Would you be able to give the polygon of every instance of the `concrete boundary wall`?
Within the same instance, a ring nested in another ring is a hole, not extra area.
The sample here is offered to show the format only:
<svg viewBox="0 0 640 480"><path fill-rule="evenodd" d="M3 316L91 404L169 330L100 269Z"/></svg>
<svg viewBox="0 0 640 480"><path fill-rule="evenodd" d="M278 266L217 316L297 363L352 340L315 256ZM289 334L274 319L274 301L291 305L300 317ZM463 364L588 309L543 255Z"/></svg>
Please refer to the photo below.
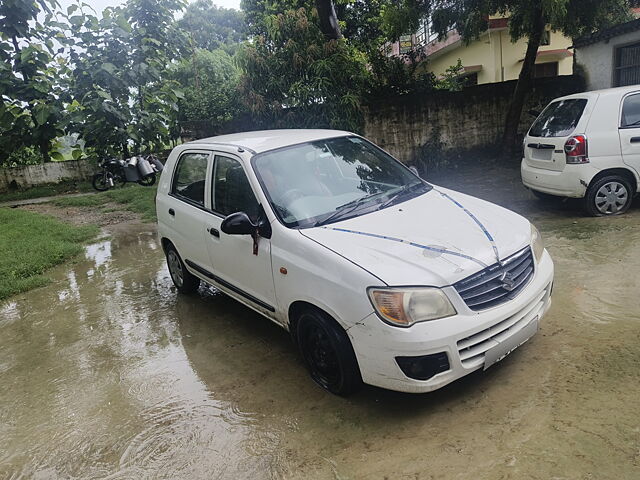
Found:
<svg viewBox="0 0 640 480"><path fill-rule="evenodd" d="M55 162L51 162L35 165L30 165L11 168L0 169L0 192L4 192L16 187L21 188L27 188L33 186L52 183L56 183L67 180L76 180L81 181L90 179L96 170L96 166L93 161L85 160L73 160L75 161Z"/></svg>
<svg viewBox="0 0 640 480"><path fill-rule="evenodd" d="M432 92L385 98L366 106L364 135L404 162L412 162L426 155L435 148L444 152L475 149L493 146L499 141L504 127L504 119L517 81L477 85L458 92ZM561 76L536 80L534 89L525 106L519 127L520 134L526 133L534 118L526 112L532 109L540 111L554 98L584 90L581 78L574 76Z"/></svg>

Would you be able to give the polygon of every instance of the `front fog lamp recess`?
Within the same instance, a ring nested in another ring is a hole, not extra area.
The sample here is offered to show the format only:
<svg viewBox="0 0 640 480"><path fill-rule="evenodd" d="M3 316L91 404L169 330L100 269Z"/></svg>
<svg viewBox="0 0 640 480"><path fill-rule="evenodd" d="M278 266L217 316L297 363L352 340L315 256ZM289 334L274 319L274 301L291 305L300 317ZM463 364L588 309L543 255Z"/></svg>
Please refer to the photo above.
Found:
<svg viewBox="0 0 640 480"><path fill-rule="evenodd" d="M441 289L433 287L419 287L417 288L371 288L368 293L374 307L381 318L388 323L393 325L407 327L419 322L439 319L451 316L457 313L446 295Z"/></svg>

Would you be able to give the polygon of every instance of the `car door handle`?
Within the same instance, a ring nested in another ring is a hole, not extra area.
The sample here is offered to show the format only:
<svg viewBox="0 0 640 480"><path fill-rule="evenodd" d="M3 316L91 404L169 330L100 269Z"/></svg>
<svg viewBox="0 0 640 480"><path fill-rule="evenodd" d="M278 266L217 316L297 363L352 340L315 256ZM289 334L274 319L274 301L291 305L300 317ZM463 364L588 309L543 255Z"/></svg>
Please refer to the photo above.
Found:
<svg viewBox="0 0 640 480"><path fill-rule="evenodd" d="M168 211L169 215L174 216L175 216L175 210L172 208L171 207Z"/></svg>
<svg viewBox="0 0 640 480"><path fill-rule="evenodd" d="M640 143L640 137L631 137L630 139L630 143Z"/></svg>
<svg viewBox="0 0 640 480"><path fill-rule="evenodd" d="M211 228L207 230L211 235L217 238L221 237L220 236L219 230L214 228Z"/></svg>

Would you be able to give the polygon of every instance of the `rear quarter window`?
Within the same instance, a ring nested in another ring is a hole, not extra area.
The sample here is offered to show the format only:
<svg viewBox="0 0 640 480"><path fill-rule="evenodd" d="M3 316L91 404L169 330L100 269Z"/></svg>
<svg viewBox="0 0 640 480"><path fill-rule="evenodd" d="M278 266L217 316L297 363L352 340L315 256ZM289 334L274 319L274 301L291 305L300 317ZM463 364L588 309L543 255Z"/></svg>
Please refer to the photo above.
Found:
<svg viewBox="0 0 640 480"><path fill-rule="evenodd" d="M587 99L569 99L554 102L547 106L531 127L529 131L529 135L535 137L565 137L570 135L575 129L583 113L587 103Z"/></svg>

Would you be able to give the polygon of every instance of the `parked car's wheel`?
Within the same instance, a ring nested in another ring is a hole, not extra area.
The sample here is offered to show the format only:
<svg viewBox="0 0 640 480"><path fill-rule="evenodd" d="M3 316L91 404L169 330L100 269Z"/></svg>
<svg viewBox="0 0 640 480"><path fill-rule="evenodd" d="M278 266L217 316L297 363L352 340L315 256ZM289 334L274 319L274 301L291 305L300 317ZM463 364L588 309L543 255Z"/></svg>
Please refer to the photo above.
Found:
<svg viewBox="0 0 640 480"><path fill-rule="evenodd" d="M178 291L183 294L189 294L195 292L200 285L200 280L188 271L174 246L170 244L166 249L166 258L170 275L175 286Z"/></svg>
<svg viewBox="0 0 640 480"><path fill-rule="evenodd" d="M595 216L617 215L626 212L632 202L633 196L633 192L630 182L622 176L612 175L600 179L589 186L587 193L584 199L584 205L586 210L590 215Z"/></svg>
<svg viewBox="0 0 640 480"><path fill-rule="evenodd" d="M152 186L155 184L156 180L156 176L155 174L151 174L147 176L138 181L137 183L143 186Z"/></svg>
<svg viewBox="0 0 640 480"><path fill-rule="evenodd" d="M108 184L108 176L109 174L105 175L104 173L96 173L93 177L92 182L93 188L99 191L105 191L112 187Z"/></svg>
<svg viewBox="0 0 640 480"><path fill-rule="evenodd" d="M333 319L323 312L310 308L301 313L298 319L296 333L298 345L305 364L313 380L322 387L332 393L344 396L351 394L363 386L360 372L352 345L345 331L336 324Z"/></svg>

